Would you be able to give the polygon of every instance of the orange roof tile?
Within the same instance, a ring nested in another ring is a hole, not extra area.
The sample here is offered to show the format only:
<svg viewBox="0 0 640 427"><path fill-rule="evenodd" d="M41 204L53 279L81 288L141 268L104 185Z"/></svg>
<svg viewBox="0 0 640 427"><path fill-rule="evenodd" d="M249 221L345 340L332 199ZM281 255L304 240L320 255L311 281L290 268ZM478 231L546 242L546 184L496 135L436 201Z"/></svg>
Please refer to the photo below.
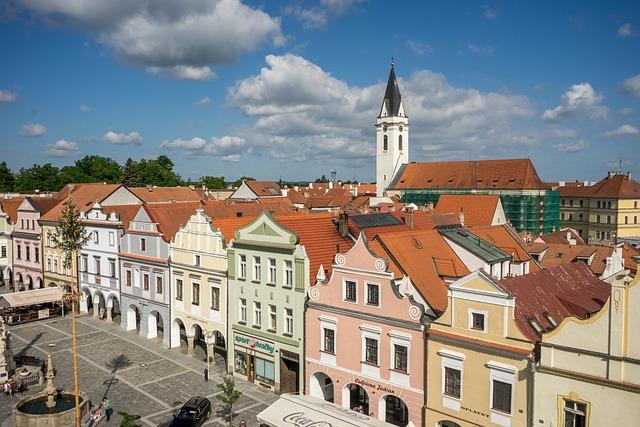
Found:
<svg viewBox="0 0 640 427"><path fill-rule="evenodd" d="M462 277L470 273L469 271L437 230L413 230L408 232L393 234L379 234L376 239L385 251L401 269L403 273L409 276L412 282L433 309L438 312L444 312L447 307L447 289L444 277Z"/></svg>
<svg viewBox="0 0 640 427"><path fill-rule="evenodd" d="M130 223L138 212L141 206L142 205L117 205L113 206L106 206L101 209L105 214L110 215L113 211L118 215L123 225L124 230L128 229Z"/></svg>
<svg viewBox="0 0 640 427"><path fill-rule="evenodd" d="M449 162L415 163L407 164L400 172L390 188L401 189L457 188L473 189L546 189L547 185L541 181L530 159L506 159L499 160L455 161Z"/></svg>
<svg viewBox="0 0 640 427"><path fill-rule="evenodd" d="M622 252L625 264L625 268L630 270L631 277L634 277L637 272L637 265L640 258L640 250L636 249L635 247L628 243L624 242L622 246Z"/></svg>
<svg viewBox="0 0 640 427"><path fill-rule="evenodd" d="M190 202L199 202L203 197L201 189L197 188L183 187L161 187L149 186L147 187L129 187L128 190L145 203L153 204L154 203Z"/></svg>
<svg viewBox="0 0 640 427"><path fill-rule="evenodd" d="M202 206L201 203L194 203L184 202L182 203L176 203L143 205L149 216L154 222L158 224L158 228L165 242L170 242L181 225L184 225L193 214L195 214L197 208Z"/></svg>
<svg viewBox="0 0 640 427"><path fill-rule="evenodd" d="M616 174L601 180L592 186L576 185L568 185L560 186L559 190L561 197L603 198L620 199L640 199L640 182L633 180L627 175Z"/></svg>
<svg viewBox="0 0 640 427"><path fill-rule="evenodd" d="M287 214L295 212L296 208L288 199L284 198L279 199L273 198L271 199L262 199L258 201L240 201L228 200L209 200L204 203L203 207L207 215L213 218L248 216L254 217L263 211L267 211L273 214Z"/></svg>
<svg viewBox="0 0 640 427"><path fill-rule="evenodd" d="M561 228L559 231L538 236L535 240L535 242L546 243L551 243L570 244L569 239L575 240L577 245L584 245L586 244L582 238L578 234L575 229L569 228Z"/></svg>
<svg viewBox="0 0 640 427"><path fill-rule="evenodd" d="M504 224L504 225L468 227L475 235L512 256L515 261L520 262L533 260L526 249L527 245L524 241L510 225Z"/></svg>
<svg viewBox="0 0 640 427"><path fill-rule="evenodd" d="M448 213L460 216L460 211L464 212L464 226L486 226L491 225L500 200L498 195L479 195L475 194L465 195L450 195L444 194L440 196L436 206L433 212L443 214Z"/></svg>
<svg viewBox="0 0 640 427"><path fill-rule="evenodd" d="M238 229L243 227L251 222L255 219L255 216L244 216L242 217L222 217L212 218L212 222L214 227L222 233L224 240L227 245L235 238L235 231Z"/></svg>
<svg viewBox="0 0 640 427"><path fill-rule="evenodd" d="M40 218L43 221L59 221L67 197L71 198L78 211L86 212L90 210L96 202L101 202L120 187L120 184L87 183L89 184L82 184L68 185L68 196L59 201L54 208L53 208Z"/></svg>
<svg viewBox="0 0 640 427"><path fill-rule="evenodd" d="M614 248L606 246L584 245L571 245L551 243L544 243L534 242L526 246L529 253L538 254L544 251L544 254L538 262L543 269L548 269L557 266L581 261L586 262L587 258L593 257L589 267L595 275L601 275L604 271L606 267L606 258L612 255Z"/></svg>
<svg viewBox="0 0 640 427"><path fill-rule="evenodd" d="M282 191L280 186L276 182L272 181L260 181L248 180L244 183L259 197L277 197L282 195Z"/></svg>
<svg viewBox="0 0 640 427"><path fill-rule="evenodd" d="M3 212L7 215L10 223L15 224L17 217L17 210L19 206L23 201L25 197L12 197L14 198L0 200L0 207Z"/></svg>

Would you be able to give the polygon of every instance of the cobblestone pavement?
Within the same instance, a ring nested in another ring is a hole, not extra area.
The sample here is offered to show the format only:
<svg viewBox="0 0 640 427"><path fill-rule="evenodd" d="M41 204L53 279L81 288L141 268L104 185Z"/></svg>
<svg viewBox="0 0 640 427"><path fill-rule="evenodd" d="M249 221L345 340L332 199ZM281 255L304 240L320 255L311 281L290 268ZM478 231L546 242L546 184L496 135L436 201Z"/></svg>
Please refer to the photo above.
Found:
<svg viewBox="0 0 640 427"><path fill-rule="evenodd" d="M188 357L185 349L166 350L161 346L161 339L147 339L121 329L118 323L110 323L88 316L79 316L77 322L78 366L80 389L88 394L94 405L107 395L112 402L114 414L110 422L99 424L107 426L119 426L121 418L116 412L121 411L141 415L140 424L150 426L167 426L178 408L191 396L204 395L210 399L214 408L211 418L204 426L227 425L223 419L223 406L214 398L218 391L216 384L220 383L225 372L224 360L218 356L212 370L209 383L204 381L205 353L199 353L200 357ZM17 326L11 328L13 353L35 356L46 360L46 355L50 352L57 373L53 383L68 390L73 390L70 318L56 318ZM240 420L246 420L248 426L256 425L256 415L277 399L276 395L262 390L252 384L237 380L236 385L244 394L234 407L234 425L238 425ZM23 395L11 397L1 394L0 399L0 422L2 427L11 426L11 408ZM25 395L40 391L43 386L31 386Z"/></svg>

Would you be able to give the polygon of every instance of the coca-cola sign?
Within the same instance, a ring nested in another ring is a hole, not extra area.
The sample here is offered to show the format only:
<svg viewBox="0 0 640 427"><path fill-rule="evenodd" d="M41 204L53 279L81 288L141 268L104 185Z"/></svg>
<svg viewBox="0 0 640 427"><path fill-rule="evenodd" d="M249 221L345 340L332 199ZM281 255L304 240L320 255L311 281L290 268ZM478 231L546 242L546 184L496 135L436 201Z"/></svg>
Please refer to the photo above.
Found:
<svg viewBox="0 0 640 427"><path fill-rule="evenodd" d="M290 413L282 418L285 423L291 424L297 427L332 427L332 424L326 421L322 420L317 420L308 415L307 416L305 412L302 411L298 412Z"/></svg>

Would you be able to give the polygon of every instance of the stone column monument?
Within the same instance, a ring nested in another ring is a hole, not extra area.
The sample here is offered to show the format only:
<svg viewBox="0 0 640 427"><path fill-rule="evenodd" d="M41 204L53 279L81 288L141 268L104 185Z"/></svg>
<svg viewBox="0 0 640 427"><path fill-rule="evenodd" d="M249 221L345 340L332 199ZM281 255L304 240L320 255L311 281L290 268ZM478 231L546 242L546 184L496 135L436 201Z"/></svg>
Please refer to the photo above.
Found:
<svg viewBox="0 0 640 427"><path fill-rule="evenodd" d="M4 383L15 371L16 366L13 357L13 350L11 349L10 336L3 318L0 316L0 383Z"/></svg>

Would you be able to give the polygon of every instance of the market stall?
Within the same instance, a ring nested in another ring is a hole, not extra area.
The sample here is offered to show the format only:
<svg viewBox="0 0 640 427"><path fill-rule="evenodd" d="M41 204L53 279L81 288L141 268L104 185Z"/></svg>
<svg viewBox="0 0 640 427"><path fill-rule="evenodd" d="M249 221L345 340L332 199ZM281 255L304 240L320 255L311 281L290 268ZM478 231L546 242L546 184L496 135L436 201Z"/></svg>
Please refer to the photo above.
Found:
<svg viewBox="0 0 640 427"><path fill-rule="evenodd" d="M63 294L62 289L55 287L54 287L12 293L0 294L0 314L9 325L13 325L60 315L62 310L62 298Z"/></svg>

